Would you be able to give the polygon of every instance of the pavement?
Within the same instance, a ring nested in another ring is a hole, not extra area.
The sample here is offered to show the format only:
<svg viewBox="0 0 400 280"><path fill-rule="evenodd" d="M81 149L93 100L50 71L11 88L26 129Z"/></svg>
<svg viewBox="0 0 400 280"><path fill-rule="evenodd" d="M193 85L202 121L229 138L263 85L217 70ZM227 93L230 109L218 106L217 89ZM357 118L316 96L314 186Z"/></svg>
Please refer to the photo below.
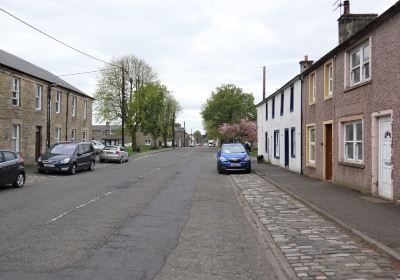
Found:
<svg viewBox="0 0 400 280"><path fill-rule="evenodd" d="M264 163L259 164L255 163L252 167L253 172L260 176L268 182L309 206L315 211L338 224L346 230L351 232L370 244L397 260L400 261L400 206L381 199L363 195L348 188L337 186L329 182L326 182L311 178L292 172L283 168Z"/></svg>

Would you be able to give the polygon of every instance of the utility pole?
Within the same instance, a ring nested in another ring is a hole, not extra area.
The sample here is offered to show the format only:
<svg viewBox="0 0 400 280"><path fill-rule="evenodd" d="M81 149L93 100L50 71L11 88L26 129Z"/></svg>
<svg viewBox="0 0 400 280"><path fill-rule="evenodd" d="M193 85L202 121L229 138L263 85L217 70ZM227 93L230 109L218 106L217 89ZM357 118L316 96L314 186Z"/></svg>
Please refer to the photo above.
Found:
<svg viewBox="0 0 400 280"><path fill-rule="evenodd" d="M183 135L184 133L183 138L183 146L186 147L186 132L185 127L185 123L184 121L184 124Z"/></svg>
<svg viewBox="0 0 400 280"><path fill-rule="evenodd" d="M267 67L263 66L263 100L265 100L266 96L266 68Z"/></svg>
<svg viewBox="0 0 400 280"><path fill-rule="evenodd" d="M121 107L122 115L122 125L121 129L122 135L122 145L124 148L124 139L125 133L124 135L125 117L125 72L124 65L122 62L122 109Z"/></svg>
<svg viewBox="0 0 400 280"><path fill-rule="evenodd" d="M172 146L174 150L175 147L175 110L173 111L172 124Z"/></svg>

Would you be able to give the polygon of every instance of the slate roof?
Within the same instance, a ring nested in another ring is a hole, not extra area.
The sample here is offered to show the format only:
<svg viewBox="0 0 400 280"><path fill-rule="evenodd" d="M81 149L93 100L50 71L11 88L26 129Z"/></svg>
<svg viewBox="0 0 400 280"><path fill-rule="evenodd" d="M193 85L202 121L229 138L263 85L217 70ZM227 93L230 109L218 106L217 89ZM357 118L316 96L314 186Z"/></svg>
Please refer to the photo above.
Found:
<svg viewBox="0 0 400 280"><path fill-rule="evenodd" d="M104 131L109 131L111 126L111 130L114 131L121 128L119 127L121 126L115 125L92 125L92 131L95 131L99 130Z"/></svg>
<svg viewBox="0 0 400 280"><path fill-rule="evenodd" d="M59 86L70 90L90 98L95 99L88 95L77 88L58 77L50 72L31 63L16 56L5 51L0 49L0 64L7 67L40 79L50 83L55 83Z"/></svg>

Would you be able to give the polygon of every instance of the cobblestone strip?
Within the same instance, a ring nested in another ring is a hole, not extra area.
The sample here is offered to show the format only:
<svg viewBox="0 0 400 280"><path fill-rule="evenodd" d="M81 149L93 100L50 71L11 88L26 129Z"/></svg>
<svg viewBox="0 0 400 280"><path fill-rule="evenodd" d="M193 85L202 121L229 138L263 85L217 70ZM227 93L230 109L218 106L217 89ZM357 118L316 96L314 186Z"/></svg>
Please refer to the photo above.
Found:
<svg viewBox="0 0 400 280"><path fill-rule="evenodd" d="M232 175L233 179L239 188L243 196L252 208L300 279L304 280L313 279L339 279L358 280L369 279L374 280L393 279L400 280L400 268L395 266L390 259L376 251L360 240L350 235L334 223L323 218L309 207L293 198L256 175L251 174L247 175Z"/></svg>

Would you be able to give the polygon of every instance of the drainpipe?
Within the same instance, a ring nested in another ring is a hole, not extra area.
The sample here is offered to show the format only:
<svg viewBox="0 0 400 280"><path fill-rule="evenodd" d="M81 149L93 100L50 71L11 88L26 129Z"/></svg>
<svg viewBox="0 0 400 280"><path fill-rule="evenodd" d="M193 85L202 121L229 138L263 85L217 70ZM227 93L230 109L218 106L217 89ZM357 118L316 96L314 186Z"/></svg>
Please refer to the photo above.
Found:
<svg viewBox="0 0 400 280"><path fill-rule="evenodd" d="M69 95L70 91L67 91L67 95L66 108L66 115L65 130L65 141L68 141L68 122L69 106Z"/></svg>
<svg viewBox="0 0 400 280"><path fill-rule="evenodd" d="M304 79L302 74L299 78L301 82L301 97L300 101L301 107L300 105L301 111L301 122L300 131L301 135L300 142L301 146L300 148L301 154L300 152L301 165L300 174L303 175L303 110L303 99L304 89L303 91L304 83Z"/></svg>
<svg viewBox="0 0 400 280"><path fill-rule="evenodd" d="M47 102L47 123L46 142L46 146L48 150L50 147L50 141L51 117L51 89L52 87L56 87L57 85L56 83L52 83L48 85Z"/></svg>

